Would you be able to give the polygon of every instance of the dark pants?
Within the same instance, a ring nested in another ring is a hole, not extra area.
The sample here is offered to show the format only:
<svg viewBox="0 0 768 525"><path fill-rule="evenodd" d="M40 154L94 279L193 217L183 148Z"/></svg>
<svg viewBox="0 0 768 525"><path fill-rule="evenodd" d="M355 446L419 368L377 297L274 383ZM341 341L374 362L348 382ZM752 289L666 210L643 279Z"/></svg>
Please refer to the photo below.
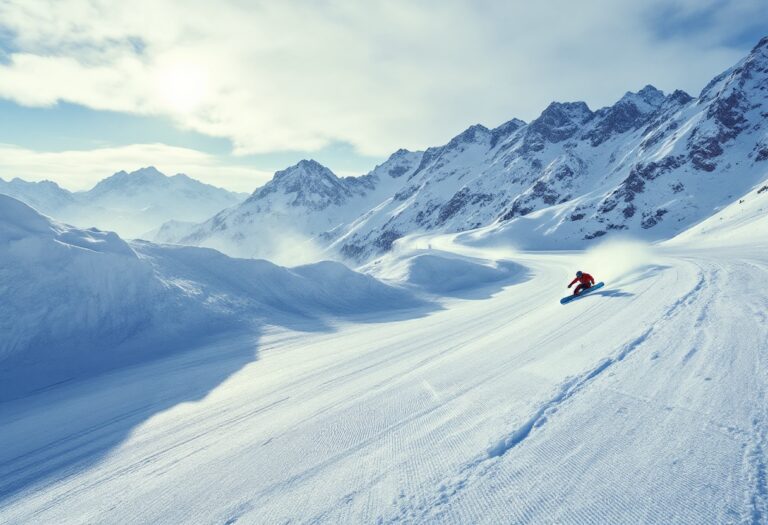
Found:
<svg viewBox="0 0 768 525"><path fill-rule="evenodd" d="M582 283L578 284L575 290L573 295L577 295L582 291L587 289L591 287L591 285L589 284L580 284Z"/></svg>

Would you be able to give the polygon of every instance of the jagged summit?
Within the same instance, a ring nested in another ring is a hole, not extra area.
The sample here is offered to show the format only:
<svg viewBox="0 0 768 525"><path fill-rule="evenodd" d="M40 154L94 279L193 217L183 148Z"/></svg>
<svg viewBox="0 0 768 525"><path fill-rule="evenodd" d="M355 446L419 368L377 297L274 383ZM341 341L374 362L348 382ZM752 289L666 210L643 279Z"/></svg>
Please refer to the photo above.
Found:
<svg viewBox="0 0 768 525"><path fill-rule="evenodd" d="M274 193L280 193L286 195L293 194L296 198L290 201L290 205L297 205L301 203L313 201L319 204L324 201L325 205L331 202L338 202L341 196L348 194L348 190L345 186L343 180L336 176L331 170L314 160L300 160L297 164L274 173L273 179L253 193L246 202L254 202Z"/></svg>
<svg viewBox="0 0 768 525"><path fill-rule="evenodd" d="M591 117L593 113L585 102L581 101L569 102L560 102L554 101L549 104L537 119L532 122L531 125L538 122L550 123L564 120L583 123Z"/></svg>
<svg viewBox="0 0 768 525"><path fill-rule="evenodd" d="M3 183L15 185L27 185L32 184L36 185L40 187L45 187L62 189L60 185L54 181L46 179L38 181L33 182L27 181L19 177L14 177L9 181L5 181L0 176L0 183Z"/></svg>
<svg viewBox="0 0 768 525"><path fill-rule="evenodd" d="M592 118L594 114L589 108L585 102L553 102L543 111L539 117L530 123L527 129L529 137L534 139L531 143L532 149L539 149L543 148L542 140L548 142L557 143L571 138L583 124Z"/></svg>
<svg viewBox="0 0 768 525"><path fill-rule="evenodd" d="M524 121L514 118L491 130L491 148L494 148L498 144L502 142L511 136L515 132L526 125Z"/></svg>
<svg viewBox="0 0 768 525"><path fill-rule="evenodd" d="M393 158L397 158L414 153L414 152L411 151L405 148L400 148L390 155L390 159Z"/></svg>
<svg viewBox="0 0 768 525"><path fill-rule="evenodd" d="M276 172L273 178L278 180L290 177L325 175L329 175L336 177L331 170L313 159L303 159L294 165L282 170Z"/></svg>
<svg viewBox="0 0 768 525"><path fill-rule="evenodd" d="M646 86L637 92L627 92L613 105L595 111L591 129L585 130L584 138L589 139L592 146L596 147L608 140L632 130L638 129L649 121L654 114L658 112L668 99L662 91L650 85Z"/></svg>
<svg viewBox="0 0 768 525"><path fill-rule="evenodd" d="M757 52L764 52L768 51L768 36L762 37L752 50L751 53L753 54Z"/></svg>
<svg viewBox="0 0 768 525"><path fill-rule="evenodd" d="M678 105L683 105L688 103L693 100L693 97L685 91L677 89L667 97L667 100L672 102Z"/></svg>
<svg viewBox="0 0 768 525"><path fill-rule="evenodd" d="M166 176L153 166L147 166L131 172L127 172L123 170L117 172L96 184L92 191L96 192L101 191L105 188L110 188L122 185L136 185L149 184L166 179Z"/></svg>
<svg viewBox="0 0 768 525"><path fill-rule="evenodd" d="M61 210L66 208L74 203L75 199L72 193L61 187L55 182L47 180L35 182L26 181L18 177L14 177L13 179L7 182L0 178L0 194L6 194L22 201L44 214L55 215Z"/></svg>
<svg viewBox="0 0 768 525"><path fill-rule="evenodd" d="M123 170L119 171L97 183L92 189L86 192L91 199L110 198L121 192L127 192L131 194L150 191L154 188L161 186L166 186L170 184L170 178L165 175L153 166L149 166L130 172Z"/></svg>
<svg viewBox="0 0 768 525"><path fill-rule="evenodd" d="M762 91L768 89L768 37L764 37L752 50L749 54L735 65L717 76L705 86L699 97L702 104L716 97L728 96L732 93L747 88L756 89Z"/></svg>
<svg viewBox="0 0 768 525"><path fill-rule="evenodd" d="M627 92L616 104L623 104L630 103L635 105L641 112L646 113L654 111L659 108L666 98L665 94L660 90L651 85L647 85L637 92Z"/></svg>

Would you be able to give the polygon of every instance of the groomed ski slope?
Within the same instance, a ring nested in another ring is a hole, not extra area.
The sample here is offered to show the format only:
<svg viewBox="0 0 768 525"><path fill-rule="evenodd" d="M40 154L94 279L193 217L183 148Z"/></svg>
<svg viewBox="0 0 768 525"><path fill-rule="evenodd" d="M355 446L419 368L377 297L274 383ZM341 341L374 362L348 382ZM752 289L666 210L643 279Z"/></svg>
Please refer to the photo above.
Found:
<svg viewBox="0 0 768 525"><path fill-rule="evenodd" d="M608 253L516 253L454 244L445 239L430 241L431 248L512 261L525 267L503 280L459 293L429 296L441 306L338 322L322 332L267 328L259 334L233 336L183 354L40 393L36 396L0 405L0 523L638 523L768 523L768 252L764 246L699 250L687 246L657 247L636 257L621 246ZM558 304L573 271L580 268L607 282L604 289L565 306ZM614 269L594 269L614 261Z"/></svg>

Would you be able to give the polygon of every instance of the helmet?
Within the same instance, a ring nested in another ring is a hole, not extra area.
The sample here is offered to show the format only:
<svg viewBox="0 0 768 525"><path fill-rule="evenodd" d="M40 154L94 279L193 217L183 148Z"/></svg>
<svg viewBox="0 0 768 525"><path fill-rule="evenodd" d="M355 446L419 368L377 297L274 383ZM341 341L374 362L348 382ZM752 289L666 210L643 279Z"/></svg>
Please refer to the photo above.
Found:
<svg viewBox="0 0 768 525"><path fill-rule="evenodd" d="M576 274L577 277L581 277L583 274L583 272L581 271L577 271Z"/></svg>

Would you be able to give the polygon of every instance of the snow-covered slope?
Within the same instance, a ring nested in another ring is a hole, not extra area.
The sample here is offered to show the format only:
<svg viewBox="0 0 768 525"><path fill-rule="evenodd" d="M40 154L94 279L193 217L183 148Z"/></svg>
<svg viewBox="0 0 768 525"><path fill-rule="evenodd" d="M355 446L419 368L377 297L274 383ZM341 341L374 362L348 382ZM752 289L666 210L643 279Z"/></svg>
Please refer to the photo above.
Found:
<svg viewBox="0 0 768 525"><path fill-rule="evenodd" d="M764 184L744 195L705 220L679 235L666 244L673 245L713 245L746 244L753 243L759 247L768 234L768 184Z"/></svg>
<svg viewBox="0 0 768 525"><path fill-rule="evenodd" d="M21 202L0 194L0 320L0 398L17 395L61 380L78 377L182 349L198 338L236 327L252 327L254 323L295 323L332 314L336 316L414 306L418 303L407 292L384 285L371 277L356 273L338 263L326 262L287 270L266 261L232 259L212 250L188 247L163 247L144 242L126 243L115 234L94 229L83 230L52 221Z"/></svg>
<svg viewBox="0 0 768 525"><path fill-rule="evenodd" d="M33 183L16 178L9 182L0 180L0 193L11 196L54 218L83 227L96 227L117 232L124 237L134 238L156 229L169 220L193 222L200 222L221 210L241 202L247 196L202 183L183 174L166 176L153 167L147 167L129 173L121 171L103 180L90 190L72 193L49 181Z"/></svg>
<svg viewBox="0 0 768 525"><path fill-rule="evenodd" d="M154 284L152 268L140 260L130 247L115 234L96 230L81 230L51 221L19 201L0 194L0 297L0 321L3 337L0 343L0 362L3 390L23 387L24 379L20 369L24 363L39 364L41 369L32 368L32 382L45 384L49 372L54 376L71 365L73 357L80 353L79 365L87 364L104 349L113 348L131 335L144 329L151 319L151 314L147 307L160 292Z"/></svg>
<svg viewBox="0 0 768 525"><path fill-rule="evenodd" d="M422 237L425 247L409 254L407 244L381 262L382 274L405 279L411 289L441 281L420 278L422 267L463 271L466 300L432 295L441 307L372 314L365 321L329 319L319 328L284 324L243 337L225 332L204 343L188 339L189 351L82 382L60 385L28 398L0 405L0 521L11 523L489 523L642 523L646 524L767 523L768 501L765 478L768 443L768 364L766 360L768 241L766 233L746 244L711 249L642 247L629 257L629 245L604 246L596 252L518 253L505 249L462 245L454 236ZM200 279L220 255L193 248L144 247L148 257L161 256L177 272L178 284L242 280L228 271ZM605 288L564 307L558 303L574 270L580 266L606 282ZM505 264L528 269L499 280L488 271Z"/></svg>

